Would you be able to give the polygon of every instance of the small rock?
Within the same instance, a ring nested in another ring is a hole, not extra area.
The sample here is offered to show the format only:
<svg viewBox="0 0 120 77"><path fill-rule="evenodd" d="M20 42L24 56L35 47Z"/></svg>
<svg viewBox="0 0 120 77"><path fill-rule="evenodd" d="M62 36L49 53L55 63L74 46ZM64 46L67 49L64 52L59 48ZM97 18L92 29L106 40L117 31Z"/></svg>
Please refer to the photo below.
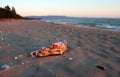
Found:
<svg viewBox="0 0 120 77"><path fill-rule="evenodd" d="M17 58L19 57L14 57L15 60L19 59Z"/></svg>
<svg viewBox="0 0 120 77"><path fill-rule="evenodd" d="M52 72L52 70L50 69L47 71Z"/></svg>
<svg viewBox="0 0 120 77"><path fill-rule="evenodd" d="M106 71L106 68L104 66L98 65L96 67L104 71Z"/></svg>
<svg viewBox="0 0 120 77"><path fill-rule="evenodd" d="M1 40L2 41L5 39L2 37Z"/></svg>
<svg viewBox="0 0 120 77"><path fill-rule="evenodd" d="M23 55L20 54L18 57L21 58Z"/></svg>
<svg viewBox="0 0 120 77"><path fill-rule="evenodd" d="M10 46L10 44L7 45Z"/></svg>
<svg viewBox="0 0 120 77"><path fill-rule="evenodd" d="M70 56L69 60L73 60Z"/></svg>
<svg viewBox="0 0 120 77"><path fill-rule="evenodd" d="M1 66L2 69L7 69L11 67L7 64L3 64L5 65Z"/></svg>

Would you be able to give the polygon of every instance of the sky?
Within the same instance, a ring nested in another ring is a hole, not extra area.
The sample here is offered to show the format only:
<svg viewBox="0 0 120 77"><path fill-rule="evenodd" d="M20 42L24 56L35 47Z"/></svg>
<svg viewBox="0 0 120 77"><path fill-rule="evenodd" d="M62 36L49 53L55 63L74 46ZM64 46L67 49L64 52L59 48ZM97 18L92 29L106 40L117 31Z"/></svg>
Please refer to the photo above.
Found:
<svg viewBox="0 0 120 77"><path fill-rule="evenodd" d="M14 6L17 12L17 13L23 16L28 16L33 15L37 16L56 15L62 15L66 16L83 17L103 17L116 18L120 18L120 0L0 0L0 7L5 7L3 6L9 5L10 7Z"/></svg>

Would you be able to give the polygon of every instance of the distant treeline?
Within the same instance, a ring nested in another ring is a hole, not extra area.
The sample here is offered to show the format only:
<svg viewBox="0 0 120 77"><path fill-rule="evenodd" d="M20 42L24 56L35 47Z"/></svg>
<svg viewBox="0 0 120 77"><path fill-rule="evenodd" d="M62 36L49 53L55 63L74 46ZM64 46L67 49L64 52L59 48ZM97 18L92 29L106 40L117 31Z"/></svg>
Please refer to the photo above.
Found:
<svg viewBox="0 0 120 77"><path fill-rule="evenodd" d="M0 18L11 18L22 19L25 18L16 13L16 11L14 7L10 8L8 5L4 7L5 8L0 7Z"/></svg>

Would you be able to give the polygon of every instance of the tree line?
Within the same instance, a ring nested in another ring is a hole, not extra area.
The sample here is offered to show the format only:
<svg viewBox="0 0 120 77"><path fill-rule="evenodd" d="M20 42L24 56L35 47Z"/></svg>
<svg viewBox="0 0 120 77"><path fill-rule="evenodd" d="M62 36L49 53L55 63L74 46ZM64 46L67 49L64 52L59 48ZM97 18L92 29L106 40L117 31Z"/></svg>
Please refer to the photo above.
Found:
<svg viewBox="0 0 120 77"><path fill-rule="evenodd" d="M25 18L16 13L16 11L14 7L10 8L8 5L4 7L5 8L0 7L0 18L11 18L22 19Z"/></svg>

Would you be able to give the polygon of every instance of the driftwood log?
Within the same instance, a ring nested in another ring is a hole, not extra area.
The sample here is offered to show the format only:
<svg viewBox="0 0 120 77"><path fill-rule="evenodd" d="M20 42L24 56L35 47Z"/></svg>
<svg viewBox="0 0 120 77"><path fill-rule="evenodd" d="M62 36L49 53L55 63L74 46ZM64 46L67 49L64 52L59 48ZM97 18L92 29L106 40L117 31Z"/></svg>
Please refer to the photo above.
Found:
<svg viewBox="0 0 120 77"><path fill-rule="evenodd" d="M59 41L61 42L57 42L53 44L49 47L43 47L39 50L34 51L29 54L33 57L41 57L53 55L60 55L64 53L67 49L67 41Z"/></svg>

